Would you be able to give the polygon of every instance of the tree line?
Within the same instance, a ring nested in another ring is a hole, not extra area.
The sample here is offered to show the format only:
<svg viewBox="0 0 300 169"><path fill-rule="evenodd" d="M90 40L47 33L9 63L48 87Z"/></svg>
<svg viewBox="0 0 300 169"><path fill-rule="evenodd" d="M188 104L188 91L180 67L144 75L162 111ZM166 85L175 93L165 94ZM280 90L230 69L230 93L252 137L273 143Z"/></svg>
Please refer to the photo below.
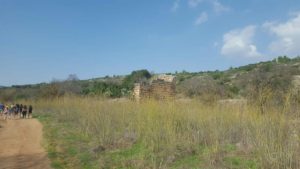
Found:
<svg viewBox="0 0 300 169"><path fill-rule="evenodd" d="M271 104L276 105L286 102L287 97L297 97L295 94L288 96L288 93L296 93L295 91L291 91L293 87L293 79L295 75L300 75L300 57L290 58L286 56L281 56L270 61L247 65L235 68L230 68L224 71L209 71L195 72L191 73L186 71L172 73L176 78L177 96L182 97L198 98L209 103L222 99L235 98L245 98L254 104L258 104L261 108L262 113L264 111L264 107ZM64 80L54 80L50 83L44 83L33 85L14 86L0 89L0 99L4 101L23 99L56 98L67 95L90 96L96 96L112 98L127 97L131 96L134 83L139 82L148 82L154 74L145 69L134 71L126 76L117 76L86 80L81 80L74 74L70 75Z"/></svg>

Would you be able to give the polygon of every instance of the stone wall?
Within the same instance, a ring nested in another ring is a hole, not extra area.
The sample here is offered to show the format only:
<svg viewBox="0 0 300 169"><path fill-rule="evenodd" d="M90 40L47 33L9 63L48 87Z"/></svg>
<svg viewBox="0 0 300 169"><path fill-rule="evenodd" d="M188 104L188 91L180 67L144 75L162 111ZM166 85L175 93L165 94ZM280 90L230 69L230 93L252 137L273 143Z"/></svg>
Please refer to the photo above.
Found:
<svg viewBox="0 0 300 169"><path fill-rule="evenodd" d="M171 99L175 97L175 84L171 82L166 81L158 79L159 80L156 80L152 81L151 86L151 91L150 93L152 98L157 99Z"/></svg>
<svg viewBox="0 0 300 169"><path fill-rule="evenodd" d="M166 75L160 75L152 80L149 84L143 83L137 83L135 84L133 94L135 99L138 100L150 98L152 98L160 100L170 99L174 98L176 93L175 82L175 78L174 76Z"/></svg>
<svg viewBox="0 0 300 169"><path fill-rule="evenodd" d="M149 98L150 96L150 85L143 83L135 83L133 93L134 98L137 100L139 100L143 98Z"/></svg>

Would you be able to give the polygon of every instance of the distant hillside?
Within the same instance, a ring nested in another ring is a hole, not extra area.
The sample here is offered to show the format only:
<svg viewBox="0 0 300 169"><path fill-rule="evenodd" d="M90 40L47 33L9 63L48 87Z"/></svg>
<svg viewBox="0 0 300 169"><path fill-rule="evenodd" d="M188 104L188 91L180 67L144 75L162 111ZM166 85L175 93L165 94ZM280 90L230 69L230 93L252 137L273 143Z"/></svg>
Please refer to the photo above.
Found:
<svg viewBox="0 0 300 169"><path fill-rule="evenodd" d="M177 93L178 97L197 97L208 100L215 99L238 98L253 97L257 91L266 90L263 88L267 88L273 91L278 91L285 92L290 88L292 79L294 75L300 75L300 56L292 59L284 56L285 57L279 57L271 61L257 63L229 69L225 71L219 71L187 72L186 71L173 73L168 73L176 76ZM130 97L134 82L148 81L155 75L146 70L139 70L137 71L133 71L130 75L124 76L103 77L84 80L80 80L74 75L70 75L66 80L60 81L54 81L50 83L44 83L29 85L17 85L10 87L0 87L0 99L6 101L20 99L30 99L58 97L68 94L81 95L98 96L115 98L118 97Z"/></svg>
<svg viewBox="0 0 300 169"><path fill-rule="evenodd" d="M239 67L235 68L231 68L225 71L211 71L194 73L184 72L179 73L175 74L178 80L178 85L179 91L184 93L189 96L200 95L211 90L216 93L220 94L221 96L226 98L231 97L239 97L248 95L251 87L258 87L258 85L263 85L283 90L291 85L291 82L294 75L300 75L300 59L299 57L291 59L287 57L279 57L271 61L257 63Z"/></svg>

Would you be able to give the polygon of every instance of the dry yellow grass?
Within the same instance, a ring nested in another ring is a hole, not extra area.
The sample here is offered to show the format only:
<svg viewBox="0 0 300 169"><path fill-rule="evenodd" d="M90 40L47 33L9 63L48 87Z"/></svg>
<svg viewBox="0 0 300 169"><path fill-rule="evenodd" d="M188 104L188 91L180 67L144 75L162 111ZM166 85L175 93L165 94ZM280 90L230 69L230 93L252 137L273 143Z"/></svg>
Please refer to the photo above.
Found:
<svg viewBox="0 0 300 169"><path fill-rule="evenodd" d="M127 100L109 100L98 98L81 98L72 96L50 100L40 100L35 102L35 112L39 115L51 114L60 123L69 124L74 132L90 138L84 146L99 145L100 149L94 160L99 168L193 168L202 168L249 168L284 169L300 168L300 149L299 145L300 127L300 119L298 114L287 115L275 109L268 109L267 113L261 116L259 109L250 105L234 104L230 105L216 104L206 105L197 100L185 101L159 101L149 100L138 103ZM128 154L121 151L130 149L132 147L132 152Z"/></svg>

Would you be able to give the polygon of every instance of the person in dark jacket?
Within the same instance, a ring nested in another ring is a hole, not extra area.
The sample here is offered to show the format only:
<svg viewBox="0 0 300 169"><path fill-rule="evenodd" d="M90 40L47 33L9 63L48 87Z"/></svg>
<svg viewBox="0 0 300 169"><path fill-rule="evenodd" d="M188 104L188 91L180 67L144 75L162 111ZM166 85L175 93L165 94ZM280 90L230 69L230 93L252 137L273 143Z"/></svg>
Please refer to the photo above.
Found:
<svg viewBox="0 0 300 169"><path fill-rule="evenodd" d="M20 118L22 118L23 105L21 104L20 103L19 112Z"/></svg>
<svg viewBox="0 0 300 169"><path fill-rule="evenodd" d="M0 103L0 118L5 115L4 114L5 105Z"/></svg>
<svg viewBox="0 0 300 169"><path fill-rule="evenodd" d="M14 118L18 118L19 110L19 104L16 104L14 107Z"/></svg>
<svg viewBox="0 0 300 169"><path fill-rule="evenodd" d="M27 114L27 107L28 106L24 105L22 111L22 118L26 118Z"/></svg>
<svg viewBox="0 0 300 169"><path fill-rule="evenodd" d="M32 113L33 109L32 105L29 105L28 112L28 118L32 118Z"/></svg>
<svg viewBox="0 0 300 169"><path fill-rule="evenodd" d="M5 105L0 103L0 111L4 111L5 106L3 106Z"/></svg>

